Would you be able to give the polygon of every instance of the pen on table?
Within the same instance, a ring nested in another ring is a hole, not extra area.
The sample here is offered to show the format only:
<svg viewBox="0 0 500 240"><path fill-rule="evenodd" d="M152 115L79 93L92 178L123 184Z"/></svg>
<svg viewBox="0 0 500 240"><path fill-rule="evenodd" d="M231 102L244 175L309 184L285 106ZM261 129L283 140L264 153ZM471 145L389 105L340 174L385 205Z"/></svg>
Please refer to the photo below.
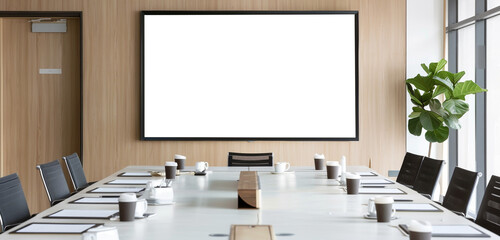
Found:
<svg viewBox="0 0 500 240"><path fill-rule="evenodd" d="M385 186L371 186L367 185L369 186L366 185L361 187L366 188L385 188Z"/></svg>

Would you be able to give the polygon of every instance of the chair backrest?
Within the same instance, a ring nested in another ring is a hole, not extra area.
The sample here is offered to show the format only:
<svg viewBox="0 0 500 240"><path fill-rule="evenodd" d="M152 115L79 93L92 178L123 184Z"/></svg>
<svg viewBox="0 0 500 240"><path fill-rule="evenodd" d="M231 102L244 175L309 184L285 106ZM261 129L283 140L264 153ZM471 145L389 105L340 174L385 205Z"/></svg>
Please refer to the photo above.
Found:
<svg viewBox="0 0 500 240"><path fill-rule="evenodd" d="M71 155L63 157L63 159L67 167L73 186L76 191L78 191L85 188L89 185L85 176L85 175L82 164L79 157L77 153L76 153L71 154Z"/></svg>
<svg viewBox="0 0 500 240"><path fill-rule="evenodd" d="M446 193L443 200L442 206L450 210L463 213L465 215L467 215L467 208L473 192L476 186L481 173L474 172L463 169L459 167L455 167L453 174Z"/></svg>
<svg viewBox="0 0 500 240"><path fill-rule="evenodd" d="M17 224L29 219L30 217L30 213L22 187L20 180L17 174L16 173L0 178L0 221L1 229L0 233L4 231L6 226Z"/></svg>
<svg viewBox="0 0 500 240"><path fill-rule="evenodd" d="M479 225L493 232L498 235L500 235L500 177L493 175L490 180L488 185L485 191L475 222Z"/></svg>
<svg viewBox="0 0 500 240"><path fill-rule="evenodd" d="M273 153L241 153L229 152L228 157L228 166L241 167L256 167L273 166Z"/></svg>
<svg viewBox="0 0 500 240"><path fill-rule="evenodd" d="M422 194L426 194L432 197L432 194L436 185L438 181L443 163L443 160L436 160L428 157L424 157L420 168L414 183L413 185L413 189L418 192Z"/></svg>
<svg viewBox="0 0 500 240"><path fill-rule="evenodd" d="M70 196L70 192L60 164L58 160L53 161L45 164L38 165L37 168L40 172L41 177L48 197L52 206L58 201L68 198Z"/></svg>
<svg viewBox="0 0 500 240"><path fill-rule="evenodd" d="M407 152L405 156L401 167L398 175L396 181L397 182L404 185L408 185L412 186L414 183L422 162L423 158L423 156L414 154Z"/></svg>

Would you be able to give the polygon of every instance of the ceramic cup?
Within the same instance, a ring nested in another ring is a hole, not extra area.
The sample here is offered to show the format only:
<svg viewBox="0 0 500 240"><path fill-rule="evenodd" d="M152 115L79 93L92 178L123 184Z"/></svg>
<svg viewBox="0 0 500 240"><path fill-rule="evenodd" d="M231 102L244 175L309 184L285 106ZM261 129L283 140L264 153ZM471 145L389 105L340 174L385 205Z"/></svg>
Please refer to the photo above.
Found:
<svg viewBox="0 0 500 240"><path fill-rule="evenodd" d="M186 160L186 157L182 155L176 154L174 156L174 160L177 164L177 169L180 170L184 169Z"/></svg>
<svg viewBox="0 0 500 240"><path fill-rule="evenodd" d="M208 162L196 162L195 167L195 171L198 172L206 172L204 171L208 170L209 165Z"/></svg>
<svg viewBox="0 0 500 240"><path fill-rule="evenodd" d="M275 168L275 172L280 173L282 173L289 170L290 168L290 163L288 162L276 162L274 166Z"/></svg>
<svg viewBox="0 0 500 240"><path fill-rule="evenodd" d="M163 204L168 204L173 202L174 195L173 190L171 187L156 187L151 190L149 198L152 203Z"/></svg>
<svg viewBox="0 0 500 240"><path fill-rule="evenodd" d="M358 194L360 186L360 179L361 177L359 175L350 173L351 174L346 174L346 178L347 194Z"/></svg>
<svg viewBox="0 0 500 240"><path fill-rule="evenodd" d="M118 203L119 201L119 209L120 221L133 221L135 216L137 199L136 195L133 193L122 193L119 198Z"/></svg>
<svg viewBox="0 0 500 240"><path fill-rule="evenodd" d="M340 166L338 161L328 161L326 162L327 174L327 178L330 179L335 179L337 180L340 174Z"/></svg>
<svg viewBox="0 0 500 240"><path fill-rule="evenodd" d="M382 197L377 197L374 199L377 218L378 223L379 222L390 222L391 218L394 217L396 211L393 207L393 205L394 201L392 197L384 196L380 196Z"/></svg>
<svg viewBox="0 0 500 240"><path fill-rule="evenodd" d="M410 240L430 240L432 235L432 227L430 223L425 221L420 221L412 220L408 227Z"/></svg>
<svg viewBox="0 0 500 240"><path fill-rule="evenodd" d="M82 240L119 240L118 232L116 228L117 227L106 227L102 226L100 227L92 228L88 230L84 233L82 235Z"/></svg>
<svg viewBox="0 0 500 240"><path fill-rule="evenodd" d="M315 166L315 170L324 170L325 160L325 158L323 154L315 154L314 158Z"/></svg>

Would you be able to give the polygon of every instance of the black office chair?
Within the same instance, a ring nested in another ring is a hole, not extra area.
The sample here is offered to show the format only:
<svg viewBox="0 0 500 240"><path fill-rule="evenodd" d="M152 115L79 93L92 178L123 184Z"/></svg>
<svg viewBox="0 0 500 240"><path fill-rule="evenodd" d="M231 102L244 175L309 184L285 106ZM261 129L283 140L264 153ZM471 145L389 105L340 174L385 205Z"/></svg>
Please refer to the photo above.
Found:
<svg viewBox="0 0 500 240"><path fill-rule="evenodd" d="M413 185L413 189L429 199L431 199L435 187L438 181L441 171L442 166L444 162L441 160L436 160L428 157L424 157L418 173L416 177L415 181Z"/></svg>
<svg viewBox="0 0 500 240"><path fill-rule="evenodd" d="M455 167L452 177L442 203L442 206L456 213L465 217L467 214L467 209L474 190L477 184L478 180L483 174L466 170L459 167Z"/></svg>
<svg viewBox="0 0 500 240"><path fill-rule="evenodd" d="M401 167L397 177L396 182L408 186L413 186L414 183L422 162L423 158L423 156L414 154L407 152L405 156Z"/></svg>
<svg viewBox="0 0 500 240"><path fill-rule="evenodd" d="M36 168L39 170L41 177L43 183L51 206L52 206L68 198L71 194L69 189L60 164L58 160L53 161L45 164L38 165Z"/></svg>
<svg viewBox="0 0 500 240"><path fill-rule="evenodd" d="M475 223L493 232L498 235L500 235L500 177L493 175L485 191L480 207L479 211L476 218Z"/></svg>
<svg viewBox="0 0 500 240"><path fill-rule="evenodd" d="M241 153L229 152L228 157L228 166L233 167L258 167L273 166L273 153Z"/></svg>
<svg viewBox="0 0 500 240"><path fill-rule="evenodd" d="M73 153L73 154L63 157L63 159L66 165L75 191L79 191L96 182L87 182L81 161L77 153Z"/></svg>
<svg viewBox="0 0 500 240"><path fill-rule="evenodd" d="M29 210L23 190L18 175L16 173L0 178L0 232L3 232L31 218Z"/></svg>

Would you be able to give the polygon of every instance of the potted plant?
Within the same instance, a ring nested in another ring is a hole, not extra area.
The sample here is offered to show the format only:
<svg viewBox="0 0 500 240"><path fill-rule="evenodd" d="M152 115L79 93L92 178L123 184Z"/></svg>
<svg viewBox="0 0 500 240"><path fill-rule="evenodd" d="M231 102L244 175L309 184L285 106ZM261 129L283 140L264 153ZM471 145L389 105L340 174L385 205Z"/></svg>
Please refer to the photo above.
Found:
<svg viewBox="0 0 500 240"><path fill-rule="evenodd" d="M423 77L419 74L413 78L407 79L406 82L407 90L414 105L409 116L408 125L408 129L411 134L418 136L422 135L422 130L425 129L425 138L429 143L429 157L433 141L441 143L448 139L449 133L449 128L460 129L459 119L469 111L469 106L465 101L465 96L487 91L479 86L471 80L460 81L465 74L464 71L453 73L443 70L447 62L443 59L438 62L431 63L428 65L420 64L427 75ZM439 97L444 93L444 100L440 102Z"/></svg>

